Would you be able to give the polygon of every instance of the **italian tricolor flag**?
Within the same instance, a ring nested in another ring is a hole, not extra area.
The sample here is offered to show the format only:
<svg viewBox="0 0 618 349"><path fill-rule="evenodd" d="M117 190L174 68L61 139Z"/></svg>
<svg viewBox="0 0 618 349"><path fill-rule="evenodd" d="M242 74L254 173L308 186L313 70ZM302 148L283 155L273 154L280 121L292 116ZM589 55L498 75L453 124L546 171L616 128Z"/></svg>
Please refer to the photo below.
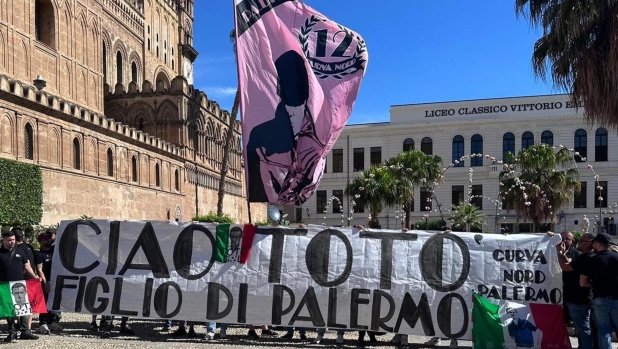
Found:
<svg viewBox="0 0 618 349"><path fill-rule="evenodd" d="M473 345L474 349L502 349L529 348L552 349L572 349L566 326L561 305L547 304L526 304L503 301L496 301L490 300L474 292L472 316L473 325L472 329Z"/></svg>
<svg viewBox="0 0 618 349"><path fill-rule="evenodd" d="M46 313L47 311L40 281L36 279L22 281L0 282L0 318L5 318L25 315Z"/></svg>
<svg viewBox="0 0 618 349"><path fill-rule="evenodd" d="M216 228L215 260L222 263L233 262L246 263L250 255L253 240L257 230L257 227L249 224L243 225L219 224Z"/></svg>

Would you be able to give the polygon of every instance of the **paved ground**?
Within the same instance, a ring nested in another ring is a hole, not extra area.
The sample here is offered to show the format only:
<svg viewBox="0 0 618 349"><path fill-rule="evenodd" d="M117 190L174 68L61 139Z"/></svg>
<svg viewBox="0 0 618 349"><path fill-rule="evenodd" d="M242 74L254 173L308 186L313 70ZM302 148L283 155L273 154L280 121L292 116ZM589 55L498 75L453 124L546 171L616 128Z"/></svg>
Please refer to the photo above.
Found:
<svg viewBox="0 0 618 349"><path fill-rule="evenodd" d="M163 321L158 322L139 320L133 320L129 323L136 332L135 336L120 336L117 332L113 333L111 338L103 339L96 334L88 330L90 316L74 314L63 314L62 324L66 328L62 332L53 335L43 336L38 341L19 341L15 344L10 344L10 348L57 348L84 347L101 349L112 348L218 348L226 349L258 348L357 348L357 332L347 332L345 345L335 345L336 333L331 331L327 332L323 344L315 345L311 341L317 335L312 331L307 333L310 341L272 339L248 340L246 336L247 330L242 327L229 327L227 340L218 339L208 342L202 340L205 331L203 326L197 326L198 338L171 338L168 331L162 331ZM379 343L365 345L369 348L373 347L386 349L398 347L388 342L393 335L378 336ZM424 348L423 343L429 338L409 336L410 348ZM460 348L471 348L471 341L459 341ZM446 340L438 348L448 348L450 341ZM3 338L6 334L4 325L0 334ZM572 344L576 347L576 340L572 338ZM6 344L0 341L0 347ZM282 336L285 331L278 331ZM618 347L614 343L614 349Z"/></svg>

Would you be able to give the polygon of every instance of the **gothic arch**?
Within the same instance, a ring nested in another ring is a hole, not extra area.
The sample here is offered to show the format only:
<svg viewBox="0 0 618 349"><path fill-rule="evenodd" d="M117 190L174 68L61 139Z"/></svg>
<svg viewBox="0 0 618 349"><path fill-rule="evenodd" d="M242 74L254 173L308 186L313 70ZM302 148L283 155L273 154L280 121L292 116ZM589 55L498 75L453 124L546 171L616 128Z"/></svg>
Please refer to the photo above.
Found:
<svg viewBox="0 0 618 349"><path fill-rule="evenodd" d="M105 113L105 117L113 119L117 122L125 123L124 120L127 114L127 113L126 109L121 106L120 104L114 103L108 103L110 104L106 104Z"/></svg>
<svg viewBox="0 0 618 349"><path fill-rule="evenodd" d="M14 123L11 116L9 114L5 114L0 117L0 152L12 154L14 146L13 147L14 135Z"/></svg>
<svg viewBox="0 0 618 349"><path fill-rule="evenodd" d="M48 35L47 40L44 38L40 38L39 40L54 49L57 49L59 46L59 22L59 6L56 0L36 0L36 4L37 3L41 2L44 7L46 2L48 4L52 7L46 10L51 10L52 13L51 24L53 28L51 32L45 33L39 33L41 34ZM43 9L45 16L49 21L49 11L45 11L45 9ZM46 23L36 23L37 26ZM36 14L35 17L39 17ZM35 9L36 12L36 6Z"/></svg>
<svg viewBox="0 0 618 349"><path fill-rule="evenodd" d="M113 67L114 77L118 77L118 68L116 59L119 52L122 60L121 64L122 72L121 71L122 77L122 83L128 86L129 85L124 83L127 81L127 75L128 57L127 50L125 46L118 38L114 44L113 49L111 53L112 57ZM117 82L114 78L114 87ZM109 69L108 74L109 76Z"/></svg>
<svg viewBox="0 0 618 349"><path fill-rule="evenodd" d="M135 63L137 70L137 79L135 82L139 87L142 81L142 62L140 58L138 53L136 51L132 51L129 56L128 65L130 67L132 67L132 64ZM129 81L133 81L132 76Z"/></svg>
<svg viewBox="0 0 618 349"><path fill-rule="evenodd" d="M75 46L76 50L75 55L78 60L83 64L87 64L87 55L88 47L87 43L88 31L88 23L85 15L83 10L79 10L76 16L74 30L75 34Z"/></svg>
<svg viewBox="0 0 618 349"><path fill-rule="evenodd" d="M98 163L98 159L99 157L97 153L96 141L94 138L90 138L87 143L88 144L88 148L84 150L87 157L86 159L90 159L90 163L87 164L86 170L88 170L96 173L97 171Z"/></svg>
<svg viewBox="0 0 618 349"><path fill-rule="evenodd" d="M158 87L159 83L160 80L161 82L162 80L164 89L169 90L170 86L170 78L163 66L159 66L155 71L155 87Z"/></svg>
<svg viewBox="0 0 618 349"><path fill-rule="evenodd" d="M150 122L154 121L155 110L151 106L144 102L138 102L131 105L128 109L126 115L127 115L125 123L132 125L136 125L139 121L140 118L143 118L145 122Z"/></svg>
<svg viewBox="0 0 618 349"><path fill-rule="evenodd" d="M173 120L178 120L177 113L177 106L173 102L169 100L164 100L157 109L156 118L156 122L167 122ZM170 116L172 118L166 118Z"/></svg>
<svg viewBox="0 0 618 349"><path fill-rule="evenodd" d="M53 164L60 165L60 160L61 148L59 131L56 127L52 127L50 134L48 147L49 151L49 162Z"/></svg>

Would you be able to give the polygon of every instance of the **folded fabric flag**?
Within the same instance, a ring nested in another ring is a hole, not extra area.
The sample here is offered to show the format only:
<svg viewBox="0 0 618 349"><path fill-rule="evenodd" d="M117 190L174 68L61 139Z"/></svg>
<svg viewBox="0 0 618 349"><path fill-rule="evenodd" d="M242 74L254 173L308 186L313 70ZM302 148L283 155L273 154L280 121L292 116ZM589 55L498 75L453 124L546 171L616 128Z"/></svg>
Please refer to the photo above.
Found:
<svg viewBox="0 0 618 349"><path fill-rule="evenodd" d="M249 224L243 225L218 224L216 228L215 257L216 261L224 263L229 262L238 262L243 264L246 263L249 257L254 237L258 227Z"/></svg>
<svg viewBox="0 0 618 349"><path fill-rule="evenodd" d="M564 319L561 305L553 304L524 304L505 301L492 301L474 292L473 296L472 327L473 347L477 349L492 349L529 348L552 349L571 349L571 345Z"/></svg>
<svg viewBox="0 0 618 349"><path fill-rule="evenodd" d="M4 318L34 314L47 313L43 292L40 281L37 279L22 281L0 282L0 318Z"/></svg>

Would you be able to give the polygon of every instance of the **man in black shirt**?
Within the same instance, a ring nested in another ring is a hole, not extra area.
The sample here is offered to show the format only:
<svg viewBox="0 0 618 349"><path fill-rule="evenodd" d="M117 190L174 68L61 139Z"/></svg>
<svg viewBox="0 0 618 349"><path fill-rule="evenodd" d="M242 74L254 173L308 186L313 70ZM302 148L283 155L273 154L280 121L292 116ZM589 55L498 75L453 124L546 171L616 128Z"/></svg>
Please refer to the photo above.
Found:
<svg viewBox="0 0 618 349"><path fill-rule="evenodd" d="M24 269L29 273L35 274L34 273L26 256L21 253L21 249L17 249L15 246L15 235L12 231L2 232L2 246L0 246L0 281L18 281L23 280ZM17 332L18 328L16 322L16 317L8 318L7 319L9 333L4 341L9 343L15 341L17 338ZM24 339L28 339L26 336Z"/></svg>
<svg viewBox="0 0 618 349"><path fill-rule="evenodd" d="M574 326L578 334L579 349L590 349L594 348L590 319L591 314L590 287L580 287L580 278L581 272L585 263L594 253L592 250L592 242L594 235L586 233L582 236L577 245L577 251L572 247L573 235L567 232L562 234L562 243L557 245L558 258L560 266L563 271L563 280L564 304L567 308L573 321ZM566 248L571 245L570 249Z"/></svg>
<svg viewBox="0 0 618 349"><path fill-rule="evenodd" d="M42 277L42 283L46 303L47 303L51 285L51 271L54 249L52 235L53 235L51 230L47 230L46 232L40 234L37 238L40 246L40 250L36 252L37 266L39 269L39 273ZM51 330L57 331L61 331L62 329L57 320L56 314L50 311L46 314L39 314L39 327L38 332L41 334L51 334Z"/></svg>
<svg viewBox="0 0 618 349"><path fill-rule="evenodd" d="M612 328L618 329L618 286L618 253L612 252L609 249L610 244L614 244L610 235L602 233L596 236L593 240L593 245L596 255L588 260L582 271L580 282L581 287L588 287L592 286L593 298L594 314L598 331L599 345L600 349L612 349Z"/></svg>
<svg viewBox="0 0 618 349"><path fill-rule="evenodd" d="M15 227L10 230L14 233L16 244L15 248L23 255L27 258L31 270L24 270L22 280L38 279L39 277L36 273L36 265L34 248L29 244L25 242L25 236L21 227ZM19 339L38 339L38 336L31 333L31 327L33 316L32 314L28 315L20 316L18 318L21 334Z"/></svg>

